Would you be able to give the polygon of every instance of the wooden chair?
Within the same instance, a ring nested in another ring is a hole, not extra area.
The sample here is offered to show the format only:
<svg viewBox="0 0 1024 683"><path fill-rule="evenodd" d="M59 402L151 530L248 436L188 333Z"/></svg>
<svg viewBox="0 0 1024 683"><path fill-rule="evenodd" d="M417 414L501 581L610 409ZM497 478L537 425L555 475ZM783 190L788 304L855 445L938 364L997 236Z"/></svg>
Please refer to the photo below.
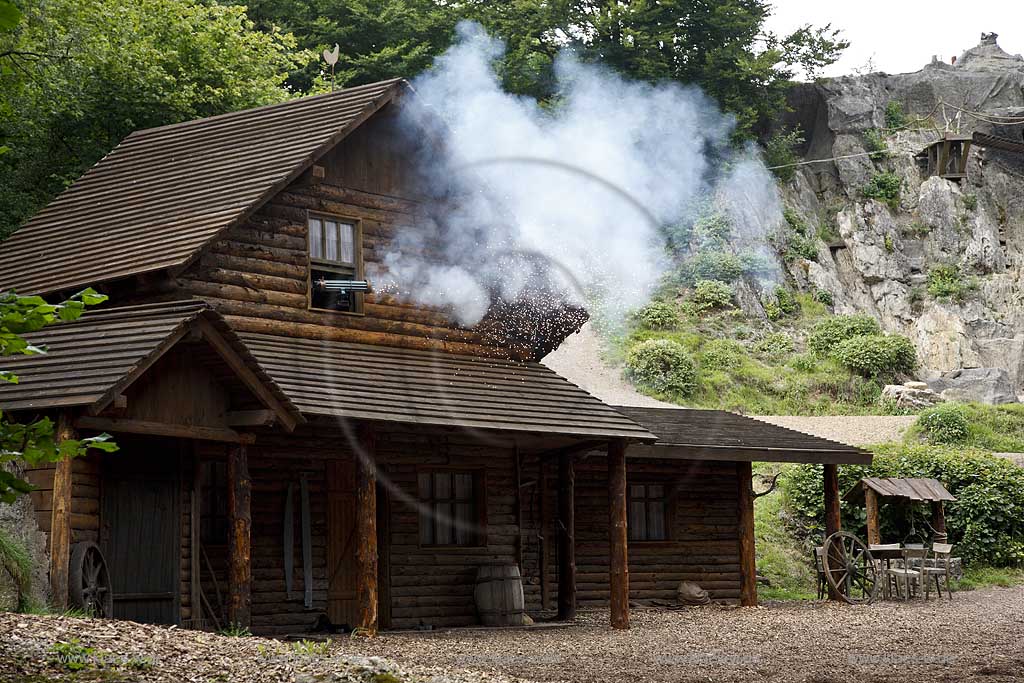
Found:
<svg viewBox="0 0 1024 683"><path fill-rule="evenodd" d="M902 549L902 566L888 568L885 574L894 576L897 582L897 591L899 591L899 583L901 579L904 587L903 599L908 599L913 596L916 586L921 584L923 575L921 570L927 562L928 552L926 548L906 548ZM916 561L920 565L918 569L912 568Z"/></svg>
<svg viewBox="0 0 1024 683"><path fill-rule="evenodd" d="M925 585L925 599L928 600L930 584L928 580L934 577L937 593L941 599L942 592L939 580L941 576L945 577L947 596L952 599L951 577L950 560L953 548L952 544L942 543L934 543L932 547L933 562L931 567L922 565L923 580Z"/></svg>
<svg viewBox="0 0 1024 683"><path fill-rule="evenodd" d="M827 593L827 581L825 576L824 555L824 547L815 547L813 551L813 556L817 577L817 599L824 599Z"/></svg>
<svg viewBox="0 0 1024 683"><path fill-rule="evenodd" d="M876 557L876 567L879 576L884 582L884 596L889 599L892 597L894 585L898 594L898 585L896 585L896 575L890 572L892 562L891 561L892 552L901 550L901 545L898 543L891 544L873 544L869 545L869 550L874 554L876 551L880 551Z"/></svg>

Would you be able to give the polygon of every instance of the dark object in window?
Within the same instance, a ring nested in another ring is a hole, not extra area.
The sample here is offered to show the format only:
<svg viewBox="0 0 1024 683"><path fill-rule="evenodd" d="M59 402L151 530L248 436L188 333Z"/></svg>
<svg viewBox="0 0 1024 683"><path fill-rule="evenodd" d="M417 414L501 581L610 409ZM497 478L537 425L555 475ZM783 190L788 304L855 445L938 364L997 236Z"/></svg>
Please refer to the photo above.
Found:
<svg viewBox="0 0 1024 683"><path fill-rule="evenodd" d="M628 524L629 540L634 541L659 541L668 540L666 521L668 514L668 488L663 484L650 484L641 483L629 485L629 505Z"/></svg>
<svg viewBox="0 0 1024 683"><path fill-rule="evenodd" d="M310 267L310 307L337 311L358 312L361 306L361 294L350 291L332 291L318 284L325 280L360 280L362 276L359 256L361 247L360 230L355 223L319 216L310 216L308 220Z"/></svg>
<svg viewBox="0 0 1024 683"><path fill-rule="evenodd" d="M200 528L200 538L202 544L217 546L227 544L229 525L227 503L227 464L223 461L205 461L200 464L201 468L201 484L200 495L201 505Z"/></svg>
<svg viewBox="0 0 1024 683"><path fill-rule="evenodd" d="M420 545L445 546L475 546L484 544L485 533L480 513L482 506L480 499L481 488L478 474L464 471L421 471L418 478L420 509Z"/></svg>

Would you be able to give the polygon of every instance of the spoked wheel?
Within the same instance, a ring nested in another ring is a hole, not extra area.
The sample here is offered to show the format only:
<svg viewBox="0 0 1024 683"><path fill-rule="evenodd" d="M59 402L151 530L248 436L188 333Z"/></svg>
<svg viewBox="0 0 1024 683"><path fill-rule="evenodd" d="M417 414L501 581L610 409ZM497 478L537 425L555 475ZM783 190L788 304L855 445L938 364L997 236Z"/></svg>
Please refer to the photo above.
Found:
<svg viewBox="0 0 1024 683"><path fill-rule="evenodd" d="M876 597L881 585L878 580L878 568L867 546L858 537L846 532L836 532L827 538L824 544L823 556L826 580L831 587L847 602L853 604L866 604L872 602Z"/></svg>
<svg viewBox="0 0 1024 683"><path fill-rule="evenodd" d="M93 616L107 618L112 617L113 607L113 594L105 561L99 548L95 543L86 541L75 545L72 552L69 573L69 595L71 605Z"/></svg>

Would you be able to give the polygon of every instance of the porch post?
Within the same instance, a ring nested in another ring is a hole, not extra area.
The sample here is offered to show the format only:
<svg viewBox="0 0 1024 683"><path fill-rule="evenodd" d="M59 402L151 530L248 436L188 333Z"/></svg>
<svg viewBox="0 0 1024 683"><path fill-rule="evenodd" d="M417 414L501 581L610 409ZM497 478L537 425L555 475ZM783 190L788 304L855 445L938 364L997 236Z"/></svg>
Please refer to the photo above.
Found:
<svg viewBox="0 0 1024 683"><path fill-rule="evenodd" d="M627 629L629 625L629 588L628 563L627 508L626 442L623 438L610 441L608 448L609 526L610 619L612 628Z"/></svg>
<svg viewBox="0 0 1024 683"><path fill-rule="evenodd" d="M866 484L861 484L864 488L866 516L867 536L867 541L869 545L881 544L880 534L879 511L879 505L877 493Z"/></svg>
<svg viewBox="0 0 1024 683"><path fill-rule="evenodd" d="M575 477L573 457L569 454L562 454L559 459L558 481L559 531L558 619L566 621L574 619L576 615L576 578L574 493Z"/></svg>
<svg viewBox="0 0 1024 683"><path fill-rule="evenodd" d="M932 526L935 536L932 542L946 543L948 538L946 527L946 522L944 510L944 503L941 501L931 501L932 515Z"/></svg>
<svg viewBox="0 0 1024 683"><path fill-rule="evenodd" d="M251 480L248 467L247 446L242 442L230 448L227 465L228 487L228 504L230 519L231 541L229 556L229 577L228 620L230 624L248 627L251 623L251 586L252 582L251 565Z"/></svg>
<svg viewBox="0 0 1024 683"><path fill-rule="evenodd" d="M752 491L752 462L737 462L737 492L739 519L739 553L741 582L740 587L740 606L757 606L758 598L756 580L756 567L754 525L754 503Z"/></svg>
<svg viewBox="0 0 1024 683"><path fill-rule="evenodd" d="M825 533L827 537L840 530L840 504L838 482L838 466L834 464L824 464L824 499L826 528ZM829 600L840 600L838 593L829 585Z"/></svg>
<svg viewBox="0 0 1024 683"><path fill-rule="evenodd" d="M357 429L356 480L356 547L358 614L357 627L373 634L378 631L378 565L376 479L375 460L376 436L371 426L362 423Z"/></svg>
<svg viewBox="0 0 1024 683"><path fill-rule="evenodd" d="M69 583L70 546L72 541L70 520L73 488L72 458L64 458L56 463L53 480L51 515L51 523L49 539L50 550L49 579L53 606L59 610L66 610L68 606ZM56 430L54 436L57 443L75 439L76 435L71 416L68 411L61 411L58 416Z"/></svg>

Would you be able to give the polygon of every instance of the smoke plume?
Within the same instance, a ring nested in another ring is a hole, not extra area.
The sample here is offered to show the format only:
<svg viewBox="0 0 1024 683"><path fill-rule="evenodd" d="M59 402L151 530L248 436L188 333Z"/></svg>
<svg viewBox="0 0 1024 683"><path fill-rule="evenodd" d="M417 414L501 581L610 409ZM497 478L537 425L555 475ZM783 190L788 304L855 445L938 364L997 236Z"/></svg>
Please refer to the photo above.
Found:
<svg viewBox="0 0 1024 683"><path fill-rule="evenodd" d="M754 154L738 152L729 144L734 122L695 87L632 82L599 67L581 63L567 52L558 58L555 69L558 97L549 107L503 91L493 67L504 46L473 23L460 25L456 44L412 84L416 92L403 109L404 127L415 136L440 121L443 141L424 146L419 171L435 202L431 218L399 231L374 284L424 304L446 307L460 324L471 327L483 318L495 300L530 301L541 308L577 304L606 321L620 321L628 310L646 302L670 266L664 227L689 224L712 203L729 216L745 243L764 246L766 234L778 224L779 204L773 179Z"/></svg>

